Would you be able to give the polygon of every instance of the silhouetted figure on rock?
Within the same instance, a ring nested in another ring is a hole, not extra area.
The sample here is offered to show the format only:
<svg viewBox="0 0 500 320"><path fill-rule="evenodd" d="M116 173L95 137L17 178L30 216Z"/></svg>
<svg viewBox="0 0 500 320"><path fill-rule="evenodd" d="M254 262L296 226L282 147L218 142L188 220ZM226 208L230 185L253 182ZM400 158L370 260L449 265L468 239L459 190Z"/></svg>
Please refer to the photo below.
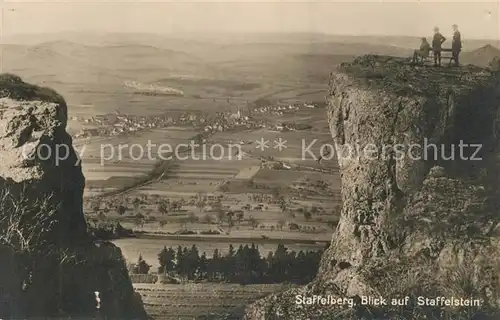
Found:
<svg viewBox="0 0 500 320"><path fill-rule="evenodd" d="M452 27L454 32L453 36L452 45L452 59L454 62L454 66L459 66L459 55L461 51L462 48L461 35L456 24L455 23Z"/></svg>
<svg viewBox="0 0 500 320"><path fill-rule="evenodd" d="M442 45L446 40L446 38L439 32L439 28L435 27L434 30L434 34L432 42L432 47L434 58L434 66L441 66L441 57Z"/></svg>

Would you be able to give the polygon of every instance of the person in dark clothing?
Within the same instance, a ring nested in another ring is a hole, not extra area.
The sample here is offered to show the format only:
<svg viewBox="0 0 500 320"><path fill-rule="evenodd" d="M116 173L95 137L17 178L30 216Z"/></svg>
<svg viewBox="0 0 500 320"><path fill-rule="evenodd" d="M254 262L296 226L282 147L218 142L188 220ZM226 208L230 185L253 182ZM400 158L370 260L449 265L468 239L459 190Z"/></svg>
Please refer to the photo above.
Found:
<svg viewBox="0 0 500 320"><path fill-rule="evenodd" d="M419 62L419 60L422 60L422 62L428 57L431 49L430 45L425 37L423 37L421 38L422 42L419 50L415 50L414 53L413 57L412 62L413 63L415 64Z"/></svg>
<svg viewBox="0 0 500 320"><path fill-rule="evenodd" d="M441 65L441 57L442 45L446 40L446 38L439 32L439 28L435 27L437 28L434 28L434 34L432 42L432 47L434 58L434 65L436 66Z"/></svg>
<svg viewBox="0 0 500 320"><path fill-rule="evenodd" d="M452 60L454 61L454 65L457 66L459 65L459 55L461 51L462 47L461 36L460 31L459 33L457 24L452 26L454 33L453 32L452 49Z"/></svg>

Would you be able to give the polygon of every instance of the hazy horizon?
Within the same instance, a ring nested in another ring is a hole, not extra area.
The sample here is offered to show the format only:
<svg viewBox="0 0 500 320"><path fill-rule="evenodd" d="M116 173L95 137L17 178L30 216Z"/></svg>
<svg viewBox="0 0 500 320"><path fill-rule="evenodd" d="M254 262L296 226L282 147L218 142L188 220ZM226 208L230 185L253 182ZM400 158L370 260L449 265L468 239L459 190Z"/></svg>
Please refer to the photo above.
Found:
<svg viewBox="0 0 500 320"><path fill-rule="evenodd" d="M438 25L444 35L451 34L451 25L457 23L464 39L477 39L500 40L500 2L435 2L421 1L377 2L370 1L362 2L293 2L289 1L273 2L243 2L234 0L230 2L170 2L166 1L146 2L106 2L100 3L80 1L52 2L41 1L37 2L11 1L2 3L3 12L2 31L4 37L66 33L70 32L93 33L140 33L164 35L271 34L317 34L347 36L408 36L412 37L431 36L433 27Z"/></svg>

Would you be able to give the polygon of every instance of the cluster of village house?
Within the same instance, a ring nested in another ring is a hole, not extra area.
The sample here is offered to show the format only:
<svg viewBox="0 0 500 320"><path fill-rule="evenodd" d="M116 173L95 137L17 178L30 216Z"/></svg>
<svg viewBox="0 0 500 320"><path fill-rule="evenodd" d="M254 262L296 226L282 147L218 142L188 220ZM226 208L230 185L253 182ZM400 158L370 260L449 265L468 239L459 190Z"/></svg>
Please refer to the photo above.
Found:
<svg viewBox="0 0 500 320"><path fill-rule="evenodd" d="M170 115L158 116L148 116L125 115L117 112L110 114L94 116L90 118L83 119L75 117L71 120L77 120L81 122L85 125L91 125L93 128L85 128L76 134L74 138L84 138L100 136L112 136L122 134L131 133L147 129L167 127L173 125L184 125L188 124L198 128L202 127L205 132L224 131L237 127L254 128L270 126L278 130L284 130L283 125L279 124L269 124L263 120L259 120L251 115L282 115L287 112L299 109L302 106L294 105L286 106L268 106L260 107L249 110L249 115L243 115L240 109L235 113L225 112L218 112L214 115L206 115L195 112L187 112L174 116ZM314 108L314 105L310 105L304 104L303 107Z"/></svg>

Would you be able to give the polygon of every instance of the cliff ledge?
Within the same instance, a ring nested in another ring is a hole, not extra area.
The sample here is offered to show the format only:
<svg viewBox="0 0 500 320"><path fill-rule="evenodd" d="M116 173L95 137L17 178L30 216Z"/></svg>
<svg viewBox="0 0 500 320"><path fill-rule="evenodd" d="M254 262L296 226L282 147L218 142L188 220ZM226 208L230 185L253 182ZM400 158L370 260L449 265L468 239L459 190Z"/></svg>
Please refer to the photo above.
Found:
<svg viewBox="0 0 500 320"><path fill-rule="evenodd" d="M500 270L498 223L499 195L497 189L500 165L498 161L500 131L499 114L500 83L498 75L477 67L439 68L409 65L404 59L370 55L357 58L351 63L341 65L331 74L327 113L331 134L336 145L342 185L341 191L343 206L340 220L329 249L325 252L315 281L303 287L259 300L247 308L245 319L441 319L470 319L473 314L479 319L498 318L500 303L500 282L497 275ZM438 296L480 299L480 307L462 307L418 306L415 302L418 296L433 298ZM298 295L308 297L316 295L353 299L355 306L340 305L296 304ZM362 296L393 298L410 297L410 302L403 306L373 306L359 304Z"/></svg>
<svg viewBox="0 0 500 320"><path fill-rule="evenodd" d="M82 199L85 182L82 172L79 157L72 146L72 137L65 131L68 117L67 106L63 98L52 90L24 83L18 76L5 74L0 76L0 257L2 267L0 282L0 318L10 319L60 317L89 318L96 315L96 304L94 291L100 291L102 304L101 315L109 319L143 319L147 317L140 300L134 292L120 249L110 243L94 241L88 233L82 205Z"/></svg>

